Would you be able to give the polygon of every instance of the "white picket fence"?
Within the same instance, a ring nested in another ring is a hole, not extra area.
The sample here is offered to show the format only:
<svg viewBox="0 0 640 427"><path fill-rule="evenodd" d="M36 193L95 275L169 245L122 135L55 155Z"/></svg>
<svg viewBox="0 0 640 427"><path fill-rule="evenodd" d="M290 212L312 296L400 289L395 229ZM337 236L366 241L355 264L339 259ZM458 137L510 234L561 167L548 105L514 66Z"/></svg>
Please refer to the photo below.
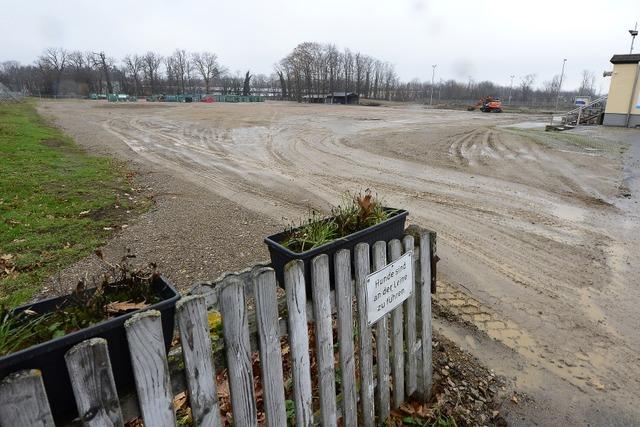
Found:
<svg viewBox="0 0 640 427"><path fill-rule="evenodd" d="M310 314L308 310L302 261L293 261L286 266L285 277L286 305L286 327L290 348L296 426L336 426L340 417L344 426L373 426L384 420L409 396L417 394L424 399L429 399L432 385L430 233L423 233L416 248L413 237L407 234L402 241L378 242L371 247L362 243L354 249L355 276L352 282L351 255L347 250L339 251L331 261L326 254L313 258L311 266L313 294ZM163 338L160 314L152 310L135 315L126 322L126 330L136 385L138 413L149 427L176 426L174 396ZM194 426L221 426L221 418L207 314L207 296L194 295L181 298L176 307L176 318L180 336L187 392ZM255 398L249 324L250 313L246 303L246 286L239 276L229 274L215 290L223 323L224 339L234 426L258 426ZM65 356L82 424L86 426L122 426L130 417L116 391L106 341L97 338L85 341L72 348ZM280 337L283 333L278 305L275 273L271 268L261 267L251 273L258 337L266 426L287 426L283 370ZM39 371L26 370L11 374L0 383L0 425L4 427L55 426ZM413 249L414 255L413 295L371 328L367 326L365 279L367 275ZM314 410L309 347L308 322L314 322L318 376L319 410ZM340 390L336 390L332 313L337 313L338 358L341 377ZM335 292L330 290L329 261L334 263Z"/></svg>

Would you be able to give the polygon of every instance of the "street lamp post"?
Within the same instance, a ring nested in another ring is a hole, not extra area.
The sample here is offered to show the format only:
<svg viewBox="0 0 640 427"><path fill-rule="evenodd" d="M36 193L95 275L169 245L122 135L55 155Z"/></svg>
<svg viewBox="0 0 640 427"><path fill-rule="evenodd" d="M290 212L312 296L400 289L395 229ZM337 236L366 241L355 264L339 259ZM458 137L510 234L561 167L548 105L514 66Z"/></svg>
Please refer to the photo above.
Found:
<svg viewBox="0 0 640 427"><path fill-rule="evenodd" d="M629 32L632 38L630 52L630 54L632 54L634 45L635 38L638 34L638 30L637 29L638 26L637 21L633 30L629 30Z"/></svg>
<svg viewBox="0 0 640 427"><path fill-rule="evenodd" d="M432 73L431 90L430 101L430 105L433 105L433 100L434 86L435 70L437 66L437 64L433 64L435 65L432 65Z"/></svg>
<svg viewBox="0 0 640 427"><path fill-rule="evenodd" d="M512 92L513 82L515 75L511 75L510 78L511 80L509 90L508 101L508 105L511 105Z"/></svg>
<svg viewBox="0 0 640 427"><path fill-rule="evenodd" d="M557 91L556 101L555 104L554 113L557 112L559 102L559 98L562 84L564 75L565 65L567 60L566 57L563 61L562 69L559 84ZM554 116L552 113L551 119L551 123L553 126L553 122Z"/></svg>

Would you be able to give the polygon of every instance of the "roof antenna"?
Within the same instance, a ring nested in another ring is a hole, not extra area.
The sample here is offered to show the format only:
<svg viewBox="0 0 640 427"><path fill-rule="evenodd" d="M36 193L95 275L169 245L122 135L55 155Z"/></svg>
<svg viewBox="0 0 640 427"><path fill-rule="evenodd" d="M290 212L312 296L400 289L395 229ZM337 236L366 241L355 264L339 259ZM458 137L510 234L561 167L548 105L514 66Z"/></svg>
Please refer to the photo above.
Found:
<svg viewBox="0 0 640 427"><path fill-rule="evenodd" d="M631 30L629 30L629 32L632 38L630 52L632 55L635 38L638 34L638 24L636 21L635 28Z"/></svg>

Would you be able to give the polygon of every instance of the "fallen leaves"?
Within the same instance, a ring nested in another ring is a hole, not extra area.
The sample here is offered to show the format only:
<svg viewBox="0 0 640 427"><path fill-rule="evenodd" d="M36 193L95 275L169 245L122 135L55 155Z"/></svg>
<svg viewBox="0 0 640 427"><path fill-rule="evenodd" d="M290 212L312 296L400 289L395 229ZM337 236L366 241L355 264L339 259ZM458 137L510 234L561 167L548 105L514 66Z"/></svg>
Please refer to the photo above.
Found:
<svg viewBox="0 0 640 427"><path fill-rule="evenodd" d="M13 262L14 256L11 254L0 254L0 277L5 276L9 276L15 273L16 268Z"/></svg>
<svg viewBox="0 0 640 427"><path fill-rule="evenodd" d="M105 305L105 309L107 313L112 314L119 314L131 311L142 309L147 307L148 305L146 302L134 303L127 301L121 302L115 301Z"/></svg>

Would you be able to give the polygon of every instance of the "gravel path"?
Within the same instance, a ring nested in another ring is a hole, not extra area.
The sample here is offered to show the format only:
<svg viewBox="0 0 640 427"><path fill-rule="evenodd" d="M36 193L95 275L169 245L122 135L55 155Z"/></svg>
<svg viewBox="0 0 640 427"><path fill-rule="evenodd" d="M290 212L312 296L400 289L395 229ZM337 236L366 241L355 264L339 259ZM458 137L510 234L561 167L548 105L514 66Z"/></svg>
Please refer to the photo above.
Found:
<svg viewBox="0 0 640 427"><path fill-rule="evenodd" d="M102 249L106 260L117 261L129 248L137 257L139 262L155 262L164 275L181 290L188 290L194 282L213 279L223 272L239 270L251 264L268 259L268 253L262 239L282 227L278 222L251 211L192 182L183 179L136 156L126 145L102 128L102 123L85 116L80 119L74 114L60 114L56 107L56 115L52 114L52 102L43 102L39 108L39 112L60 127L90 153L107 156L113 156L125 162L128 168L136 174L136 186L130 194L134 197L148 197L153 199L155 205L146 213L124 225ZM64 293L86 273L93 275L103 271L104 265L94 256L82 260L63 270L44 287L42 296Z"/></svg>

